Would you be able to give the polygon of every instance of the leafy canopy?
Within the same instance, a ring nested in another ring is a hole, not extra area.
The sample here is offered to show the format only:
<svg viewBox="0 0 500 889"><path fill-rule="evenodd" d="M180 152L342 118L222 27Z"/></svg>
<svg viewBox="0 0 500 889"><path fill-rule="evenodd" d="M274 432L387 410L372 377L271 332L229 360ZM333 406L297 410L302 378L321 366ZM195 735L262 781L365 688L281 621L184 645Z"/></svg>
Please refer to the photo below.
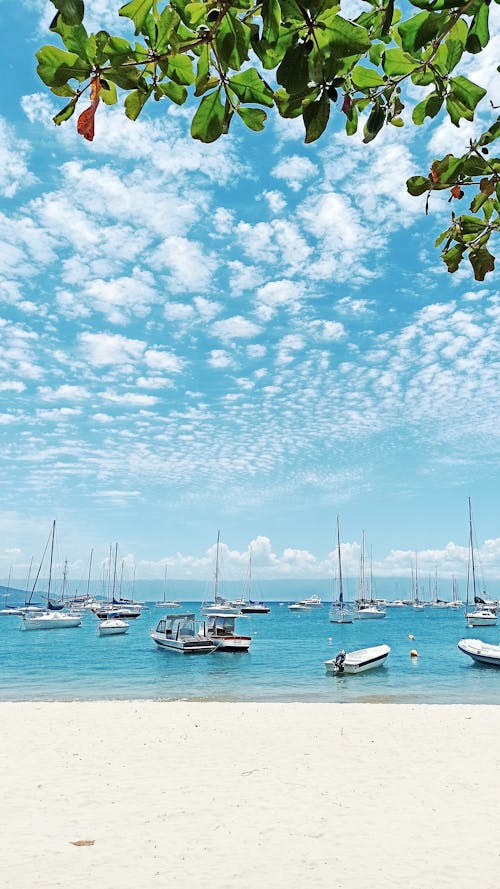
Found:
<svg viewBox="0 0 500 889"><path fill-rule="evenodd" d="M329 0L261 0L131 0L116 12L131 21L137 39L132 42L107 32L87 33L83 0L52 0L57 11L50 27L65 47L46 45L37 52L39 76L54 94L69 100L53 119L58 125L70 118L87 92L90 104L78 117L78 133L93 140L96 111L101 100L107 104L117 103L118 91L125 93L125 115L135 121L148 101L168 100L181 106L191 93L198 101L191 122L192 137L209 143L228 133L235 114L250 130L261 131L267 119L267 109L275 108L283 118L302 118L306 144L318 140L326 130L331 113L342 114L347 135L353 135L363 123L363 143L374 141L384 126L403 127L405 81L422 91L422 98L412 109L412 123L419 126L443 111L457 128L461 120L472 121L487 91L455 70L465 56L482 52L489 42L490 0L410 0L396 5L396 0L365 0L367 9L352 20L341 15L341 3ZM500 137L500 119L491 103L483 102L480 116L487 128L456 158L452 153L433 161L429 173L408 179L408 192L416 196L445 189L454 205L468 195L469 212L451 215L451 225L436 239L449 272L454 272L467 256L479 282L494 268L494 257L488 250L491 236L500 231L500 158L490 156L490 146ZM274 87L264 80L261 71L269 71Z"/></svg>

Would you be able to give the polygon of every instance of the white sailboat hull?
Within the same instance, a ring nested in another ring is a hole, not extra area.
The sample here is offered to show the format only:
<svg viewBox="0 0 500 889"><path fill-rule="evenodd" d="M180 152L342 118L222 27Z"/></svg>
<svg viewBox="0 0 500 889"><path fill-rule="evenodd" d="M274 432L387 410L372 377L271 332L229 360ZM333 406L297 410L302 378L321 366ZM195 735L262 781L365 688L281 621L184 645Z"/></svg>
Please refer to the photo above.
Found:
<svg viewBox="0 0 500 889"><path fill-rule="evenodd" d="M48 630L79 627L83 619L81 614L77 615L62 614L58 612L47 612L46 614L30 615L22 615L20 629L25 631L32 630Z"/></svg>
<svg viewBox="0 0 500 889"><path fill-rule="evenodd" d="M375 608L368 608L364 609L360 609L358 612L357 617L360 620L377 620L382 619L386 617L386 612Z"/></svg>

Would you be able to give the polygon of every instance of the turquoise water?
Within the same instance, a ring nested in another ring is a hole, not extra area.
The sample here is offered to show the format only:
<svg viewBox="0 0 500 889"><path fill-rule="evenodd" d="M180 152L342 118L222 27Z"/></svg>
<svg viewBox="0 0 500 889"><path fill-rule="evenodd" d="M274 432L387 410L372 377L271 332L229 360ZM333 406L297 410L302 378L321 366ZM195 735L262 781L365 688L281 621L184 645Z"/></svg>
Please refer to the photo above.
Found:
<svg viewBox="0 0 500 889"><path fill-rule="evenodd" d="M456 648L459 639L466 636L496 643L500 641L500 626L466 630L463 611L432 609L389 609L383 621L356 621L350 625L334 625L328 621L328 606L297 614L274 602L268 615L251 615L238 621L240 631L253 635L252 647L247 654L218 653L201 656L185 656L158 649L148 635L150 627L156 624L163 611L153 607L131 623L128 635L100 638L97 634L97 618L88 612L80 628L42 632L20 632L18 616L0 617L0 701L40 700L167 699L200 700L338 702L385 701L419 703L498 703L500 699L500 669L476 665ZM327 675L323 663L343 648L351 650L387 642L392 651L384 666L369 673L339 677ZM196 610L199 603L184 603L183 611ZM416 660L409 656L413 647L420 654Z"/></svg>

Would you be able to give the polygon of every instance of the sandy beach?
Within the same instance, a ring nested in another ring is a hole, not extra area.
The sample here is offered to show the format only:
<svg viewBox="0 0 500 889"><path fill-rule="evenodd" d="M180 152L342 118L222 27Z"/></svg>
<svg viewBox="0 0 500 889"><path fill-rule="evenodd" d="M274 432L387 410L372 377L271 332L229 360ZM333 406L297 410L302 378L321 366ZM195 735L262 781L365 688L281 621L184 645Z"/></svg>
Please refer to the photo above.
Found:
<svg viewBox="0 0 500 889"><path fill-rule="evenodd" d="M497 816L500 806L499 734L500 708L484 706L249 704L168 702L0 703L2 799L2 889L73 887L84 889L146 889L163 886L269 887L348 889L440 889L444 887L494 889L499 885L500 847L497 837Z"/></svg>

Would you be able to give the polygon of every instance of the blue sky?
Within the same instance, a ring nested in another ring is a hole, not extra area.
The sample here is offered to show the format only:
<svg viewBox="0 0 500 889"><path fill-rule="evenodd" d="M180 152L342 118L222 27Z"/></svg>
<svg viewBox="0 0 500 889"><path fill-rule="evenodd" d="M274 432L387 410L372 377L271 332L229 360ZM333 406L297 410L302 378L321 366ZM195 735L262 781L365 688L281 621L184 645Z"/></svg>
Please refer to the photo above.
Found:
<svg viewBox="0 0 500 889"><path fill-rule="evenodd" d="M343 136L340 110L320 143L304 146L302 124L272 118L264 134L251 134L236 124L231 136L205 147L189 138L189 109L153 103L134 124L117 108L98 107L94 143L78 138L74 120L57 129L50 120L61 104L36 78L34 52L53 37L46 31L54 8L42 0L0 1L5 46L0 127L0 491L0 576L23 576L32 556L39 559L53 518L57 520L59 546L73 577L84 576L91 547L98 562L116 540L130 572L134 563L138 577L161 578L167 560L171 577L204 578L210 570L217 529L221 529L229 574L243 576L251 542L256 577L326 577L330 569L337 513L341 518L347 568L356 571L363 528L377 574L410 574L412 554L418 549L420 569L464 576L467 540L467 496L471 496L482 556L490 576L500 576L498 507L500 438L500 296L497 273L478 285L467 267L449 276L432 244L450 214L446 196L433 196L427 219L423 202L406 195L405 179L428 169L431 160L465 145L473 127L456 128L441 118L426 128L386 128L370 146ZM499 9L493 4L493 37L485 53L467 60L463 70L498 104ZM114 31L114 0L92 2L93 24Z"/></svg>

